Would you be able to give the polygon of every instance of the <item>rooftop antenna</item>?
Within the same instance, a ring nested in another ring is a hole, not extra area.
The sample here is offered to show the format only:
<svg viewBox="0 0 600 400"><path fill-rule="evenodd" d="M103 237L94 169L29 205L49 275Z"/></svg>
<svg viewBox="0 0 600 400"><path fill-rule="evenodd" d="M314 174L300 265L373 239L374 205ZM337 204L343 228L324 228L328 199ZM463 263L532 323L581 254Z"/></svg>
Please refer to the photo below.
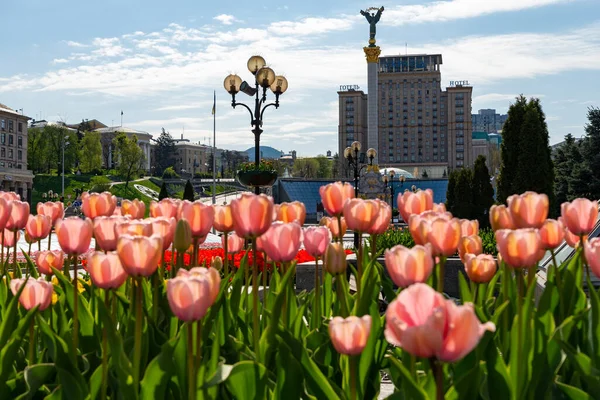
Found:
<svg viewBox="0 0 600 400"><path fill-rule="evenodd" d="M408 55L407 44L407 42L405 42L405 51L406 55Z"/></svg>

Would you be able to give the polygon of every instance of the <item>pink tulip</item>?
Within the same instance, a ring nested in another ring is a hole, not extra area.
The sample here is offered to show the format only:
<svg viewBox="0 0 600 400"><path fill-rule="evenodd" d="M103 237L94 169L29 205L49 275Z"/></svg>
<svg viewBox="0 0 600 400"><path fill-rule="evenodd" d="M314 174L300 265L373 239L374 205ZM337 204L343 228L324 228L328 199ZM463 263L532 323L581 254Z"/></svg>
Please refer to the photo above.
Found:
<svg viewBox="0 0 600 400"><path fill-rule="evenodd" d="M444 213L448 212L444 203L434 203L432 209L433 212Z"/></svg>
<svg viewBox="0 0 600 400"><path fill-rule="evenodd" d="M150 216L156 218L156 217L177 218L178 209L181 202L180 200L166 198L159 201L160 202L152 201L150 204Z"/></svg>
<svg viewBox="0 0 600 400"><path fill-rule="evenodd" d="M287 203L285 202L274 206L275 213L276 215L276 219L285 223L294 222L298 222L301 226L304 224L306 216L306 209L304 204L298 201Z"/></svg>
<svg viewBox="0 0 600 400"><path fill-rule="evenodd" d="M437 218L441 218L448 221L452 219L452 215L448 212L441 213L432 211L427 211L420 214L413 214L409 217L408 221L408 225L409 231L414 240L416 244L420 245L424 245L428 242L427 236L429 232L431 225L428 223L421 225L421 221L430 222Z"/></svg>
<svg viewBox="0 0 600 400"><path fill-rule="evenodd" d="M83 254L88 251L93 233L93 223L89 218L83 219L76 217L68 217L68 218L56 220L56 232L60 246L65 253L69 255L78 254Z"/></svg>
<svg viewBox="0 0 600 400"><path fill-rule="evenodd" d="M564 221L562 217L559 217L558 221L562 223L564 227L564 239L569 246L573 248L577 248L581 241L581 240L580 236L573 234L565 225ZM587 241L588 235L584 235L583 237L584 243Z"/></svg>
<svg viewBox="0 0 600 400"><path fill-rule="evenodd" d="M323 262L326 270L332 275L337 275L345 272L347 268L346 253L342 243L338 242L334 243L330 243L327 247L325 253Z"/></svg>
<svg viewBox="0 0 600 400"><path fill-rule="evenodd" d="M150 236L154 233L153 228L152 222L148 220L133 220L127 219L130 217L113 216L113 218L120 218L122 222L118 223L114 225L115 234L117 238L122 235L126 235L126 234L134 236L138 235L145 236Z"/></svg>
<svg viewBox="0 0 600 400"><path fill-rule="evenodd" d="M319 192L324 209L332 216L338 216L342 214L345 202L350 199L354 198L354 188L348 183L336 182L320 187Z"/></svg>
<svg viewBox="0 0 600 400"><path fill-rule="evenodd" d="M487 254L481 254L477 255L471 254L466 254L464 258L465 270L470 280L477 283L486 283L490 281L496 272L496 262L492 256Z"/></svg>
<svg viewBox="0 0 600 400"><path fill-rule="evenodd" d="M394 283L400 287L407 287L418 282L425 282L430 276L434 266L434 262L432 257L430 245L423 246L417 245L410 249L400 245L394 247L385 251L385 265L390 276Z"/></svg>
<svg viewBox="0 0 600 400"><path fill-rule="evenodd" d="M264 239L262 243L265 251L270 258L277 262L288 262L293 260L296 256L300 247L302 239L302 229L298 223L285 223L277 221L273 223L269 229L264 235Z"/></svg>
<svg viewBox="0 0 600 400"><path fill-rule="evenodd" d="M16 193L11 191L12 192L8 192L0 191L0 198L4 199L7 201L20 200L20 196Z"/></svg>
<svg viewBox="0 0 600 400"><path fill-rule="evenodd" d="M461 236L471 236L476 235L478 234L479 226L479 222L476 220L460 219L459 221L461 228Z"/></svg>
<svg viewBox="0 0 600 400"><path fill-rule="evenodd" d="M495 331L495 326L491 321L481 325L475 314L472 304L458 306L451 300L445 300L443 296L427 285L422 283L416 283L401 292L395 300L390 303L386 312L386 325L384 334L387 341L418 357L429 358L434 357L445 362L454 362L461 359L475 348L486 331Z"/></svg>
<svg viewBox="0 0 600 400"><path fill-rule="evenodd" d="M443 218L437 218L430 221L421 221L421 227L428 223L427 241L432 245L432 253L436 256L443 256L447 257L453 255L457 250L460 238L461 238L461 227L458 219L454 218L450 220L447 220Z"/></svg>
<svg viewBox="0 0 600 400"><path fill-rule="evenodd" d="M99 216L112 216L117 206L117 198L108 192L98 193L92 193L84 192L81 196L82 204L81 208L84 215L92 220Z"/></svg>
<svg viewBox="0 0 600 400"><path fill-rule="evenodd" d="M212 268L208 269L200 267L196 267L189 271L180 269L176 278L167 281L167 296L170 308L177 318L186 322L201 320L205 316L207 311L217 298L220 288L220 283L221 279L218 271Z"/></svg>
<svg viewBox="0 0 600 400"><path fill-rule="evenodd" d="M123 200L121 204L121 212L123 216L130 215L134 219L143 219L145 215L145 203L137 199L132 200Z"/></svg>
<svg viewBox="0 0 600 400"><path fill-rule="evenodd" d="M420 214L426 211L432 210L433 206L433 191L430 189L426 189L415 192L407 191L398 195L397 200L398 210L404 221L408 222L411 214Z"/></svg>
<svg viewBox="0 0 600 400"><path fill-rule="evenodd" d="M563 242L565 235L565 229L561 221L551 219L547 219L539 230L541 245L544 249L553 249L559 246Z"/></svg>
<svg viewBox="0 0 600 400"><path fill-rule="evenodd" d="M52 227L52 221L50 217L43 215L39 214L35 216L30 214L25 228L26 232L33 241L37 241L46 238L49 234Z"/></svg>
<svg viewBox="0 0 600 400"><path fill-rule="evenodd" d="M594 238L584 243L584 252L587 263L590 267L595 275L600 278L600 238Z"/></svg>
<svg viewBox="0 0 600 400"><path fill-rule="evenodd" d="M130 276L143 276L147 277L152 275L156 270L160 261L162 253L162 245L163 239L157 235L153 235L149 237L143 236L122 235L118 237L117 246L117 251L123 267Z"/></svg>
<svg viewBox="0 0 600 400"><path fill-rule="evenodd" d="M345 319L339 316L332 319L329 324L329 335L333 345L338 353L348 355L357 355L361 353L366 346L370 333L372 320L370 315L366 315L362 317L350 316Z"/></svg>
<svg viewBox="0 0 600 400"><path fill-rule="evenodd" d="M373 200L366 200L358 198L347 200L344 206L344 217L349 229L359 232L367 232L375 222L376 219L379 213L380 206Z"/></svg>
<svg viewBox="0 0 600 400"><path fill-rule="evenodd" d="M344 217L339 217L340 219L338 222L338 217L322 217L324 218L320 221L326 224L325 226L329 229L333 238L339 239L343 238L347 230L347 225L346 221ZM339 229L341 224L341 230Z"/></svg>
<svg viewBox="0 0 600 400"><path fill-rule="evenodd" d="M519 195L513 195L508 197L507 202L510 213L517 228L540 228L548 216L549 204L549 200L547 194L540 194L529 191Z"/></svg>
<svg viewBox="0 0 600 400"><path fill-rule="evenodd" d="M20 231L14 231L6 229L5 228L2 237L2 242L4 247L11 248L19 241L20 237Z"/></svg>
<svg viewBox="0 0 600 400"><path fill-rule="evenodd" d="M303 240L304 246L306 250L311 256L316 257L314 258L323 256L328 246L331 241L330 231L326 227L322 226L316 227L312 226L303 229Z"/></svg>
<svg viewBox="0 0 600 400"><path fill-rule="evenodd" d="M386 202L376 199L375 201L379 206L379 211L376 218L374 222L371 226L366 232L372 235L378 235L382 234L386 232L389 226L391 221L392 211L391 207Z"/></svg>
<svg viewBox="0 0 600 400"><path fill-rule="evenodd" d="M61 202L53 202L49 201L43 203L41 202L37 204L37 215L44 215L50 217L52 226L54 226L57 220L64 218L64 204Z"/></svg>
<svg viewBox="0 0 600 400"><path fill-rule="evenodd" d="M571 233L577 236L582 235L587 235L593 228L598 218L598 201L593 201L583 198L579 198L570 202L566 202L561 205L562 220Z"/></svg>
<svg viewBox="0 0 600 400"><path fill-rule="evenodd" d="M212 227L214 219L214 209L211 205L206 205L199 200L192 202L185 200L181 203L179 210L179 217L187 220L190 225L192 236L195 238L205 237L210 231Z"/></svg>
<svg viewBox="0 0 600 400"><path fill-rule="evenodd" d="M483 253L483 245L481 237L477 235L472 235L470 236L463 236L459 241L458 250L459 256L462 262L465 263L465 258L467 254L472 254L477 255Z"/></svg>
<svg viewBox="0 0 600 400"><path fill-rule="evenodd" d="M214 211L214 217L213 226L216 230L220 232L225 233L233 231L233 218L231 209L231 205L213 205Z"/></svg>
<svg viewBox="0 0 600 400"><path fill-rule="evenodd" d="M495 233L498 249L504 262L514 268L527 268L534 267L544 255L544 251L541 246L540 237L538 231L534 229L519 229L515 230L499 230Z"/></svg>
<svg viewBox="0 0 600 400"><path fill-rule="evenodd" d="M229 234L225 234L221 236L221 242L224 249L225 245L225 241L227 241L227 251L229 254L238 252L242 250L244 246L244 239L239 236L234 232Z"/></svg>
<svg viewBox="0 0 600 400"><path fill-rule="evenodd" d="M231 202L231 206L234 230L238 236L246 238L255 238L261 235L267 231L271 225L273 214L273 199L263 194L259 195L248 193L244 193L239 197Z"/></svg>
<svg viewBox="0 0 600 400"><path fill-rule="evenodd" d="M116 224L117 225L127 220L125 218L117 216L108 216L110 217L101 216L95 218L93 222L93 235L99 248L105 251L112 251L116 250L117 241L117 237L115 229Z"/></svg>
<svg viewBox="0 0 600 400"><path fill-rule="evenodd" d="M511 214L509 210L506 206L502 205L493 205L490 209L490 223L493 230L495 231L503 229L515 229L515 223Z"/></svg>
<svg viewBox="0 0 600 400"><path fill-rule="evenodd" d="M19 230L24 229L27 223L30 212L30 208L28 202L22 202L17 200L13 200L12 205L11 212L8 220L5 226L6 229L11 230Z"/></svg>
<svg viewBox="0 0 600 400"><path fill-rule="evenodd" d="M46 281L42 278L35 279L30 278L28 279L13 279L10 283L10 287L13 295L16 295L23 284L25 284L25 287L21 293L19 301L26 310L29 310L39 305L38 311L44 311L51 304L53 289L52 283Z"/></svg>
<svg viewBox="0 0 600 400"><path fill-rule="evenodd" d="M87 257L87 270L90 275L91 280L94 285L103 289L116 289L122 286L128 277L127 273L123 267L117 252L110 252L106 253L96 251L91 253Z"/></svg>
<svg viewBox="0 0 600 400"><path fill-rule="evenodd" d="M173 241L177 222L175 218L157 217L151 220L153 234L157 234L163 238L163 251L168 249L171 245Z"/></svg>
<svg viewBox="0 0 600 400"><path fill-rule="evenodd" d="M0 231L4 229L10 217L12 210L12 202L11 200L7 200L3 198L0 198Z"/></svg>
<svg viewBox="0 0 600 400"><path fill-rule="evenodd" d="M62 270L64 265L64 253L60 250L44 250L39 252L38 252L35 259L39 272L46 275L52 275L53 273L51 267L58 270Z"/></svg>

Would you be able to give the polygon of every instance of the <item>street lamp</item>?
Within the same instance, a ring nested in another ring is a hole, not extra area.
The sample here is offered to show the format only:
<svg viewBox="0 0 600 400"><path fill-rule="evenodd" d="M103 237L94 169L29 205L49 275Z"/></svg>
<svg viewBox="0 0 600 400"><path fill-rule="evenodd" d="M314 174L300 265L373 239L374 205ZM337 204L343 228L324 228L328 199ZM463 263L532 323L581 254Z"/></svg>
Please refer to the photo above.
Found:
<svg viewBox="0 0 600 400"><path fill-rule="evenodd" d="M63 137L62 150L62 197L64 200L65 182L65 165L64 167L65 161L65 147L70 144L67 140L69 136L65 136Z"/></svg>
<svg viewBox="0 0 600 400"><path fill-rule="evenodd" d="M287 79L283 76L276 76L274 71L266 65L264 58L256 55L251 57L247 63L248 70L256 77L253 85L241 79L238 75L232 74L227 76L224 81L224 88L232 97L232 107L234 108L239 105L244 107L249 111L251 120L252 131L255 137L255 165L257 170L260 162L260 135L263 131L262 128L264 111L270 106L279 107L279 96L283 94L288 88L288 84ZM250 107L243 103L236 102L235 96L240 91L250 96L255 98L254 112ZM275 94L275 103L265 104L267 100L267 89L269 89ZM256 195L260 193L260 188L256 185L255 190ZM260 90L262 87L262 95Z"/></svg>
<svg viewBox="0 0 600 400"><path fill-rule="evenodd" d="M366 167L364 153L360 153L361 147L361 143L355 140L351 145L344 150L344 157L348 160L349 167L353 168L354 176L354 192L356 198L359 194L358 182L359 184L360 172ZM372 148L367 150L366 156L370 159L368 165L372 165L373 161L377 154L376 150ZM354 242L355 248L358 248L358 233L354 232Z"/></svg>

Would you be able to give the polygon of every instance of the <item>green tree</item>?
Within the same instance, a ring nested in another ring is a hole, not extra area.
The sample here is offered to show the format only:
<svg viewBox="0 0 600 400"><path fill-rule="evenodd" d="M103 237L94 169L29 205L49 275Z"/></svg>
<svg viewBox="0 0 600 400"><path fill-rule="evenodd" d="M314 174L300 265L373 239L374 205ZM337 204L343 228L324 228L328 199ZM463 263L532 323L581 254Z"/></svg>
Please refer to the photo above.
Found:
<svg viewBox="0 0 600 400"><path fill-rule="evenodd" d="M554 171L549 144L549 135L543 111L539 99L532 98L528 102L522 95L509 107L508 118L503 129L503 139L501 151L501 166L497 196L499 202L504 202L509 195L521 193L530 190L545 194L550 198L551 207L554 203Z"/></svg>
<svg viewBox="0 0 600 400"><path fill-rule="evenodd" d="M155 155L156 153L156 169L155 173L159 176L161 176L166 168L171 167L175 165L176 151L175 146L175 142L169 132L162 128L162 132L156 140Z"/></svg>
<svg viewBox="0 0 600 400"><path fill-rule="evenodd" d="M315 159L318 163L317 179L318 178L331 178L332 176L332 161L330 160L326 157L322 155L318 155Z"/></svg>
<svg viewBox="0 0 600 400"><path fill-rule="evenodd" d="M446 196L446 209L449 211L453 210L456 204L455 193L455 189L458 176L461 170L460 169L452 170L448 178L448 184Z"/></svg>
<svg viewBox="0 0 600 400"><path fill-rule="evenodd" d="M173 167L168 167L163 171L162 178L165 179L177 179L181 177L176 173L176 172Z"/></svg>
<svg viewBox="0 0 600 400"><path fill-rule="evenodd" d="M102 167L102 147L100 139L100 134L97 132L91 131L93 132L86 132L83 136L80 142L80 168L82 173L89 173L96 170L100 170Z"/></svg>
<svg viewBox="0 0 600 400"><path fill-rule="evenodd" d="M161 187L158 198L159 200L159 201L165 198L167 198L169 197L166 185L166 184L163 180Z"/></svg>
<svg viewBox="0 0 600 400"><path fill-rule="evenodd" d="M588 109L588 122L585 127L585 135L582 142L582 153L583 162L582 171L583 175L588 176L589 180L587 184L587 190L586 197L595 200L600 198L600 109L592 107Z"/></svg>
<svg viewBox="0 0 600 400"><path fill-rule="evenodd" d="M456 182L454 188L454 204L453 208L449 210L455 217L462 218L471 219L473 212L473 192L472 188L473 174L472 170L467 168L461 168L457 173Z"/></svg>
<svg viewBox="0 0 600 400"><path fill-rule="evenodd" d="M188 200L193 202L195 198L195 194L194 189L190 181L191 180L187 180L184 190L182 199L184 200Z"/></svg>
<svg viewBox="0 0 600 400"><path fill-rule="evenodd" d="M125 180L125 189L127 189L129 181L138 174L141 169L141 165L144 158L143 153L138 144L137 135L132 135L130 139L124 132L119 132L113 140L117 162L117 173Z"/></svg>
<svg viewBox="0 0 600 400"><path fill-rule="evenodd" d="M293 166L293 170L292 174L296 177L301 177L305 179L311 179L316 178L319 170L319 165L318 161L312 158L307 158L303 159L296 159Z"/></svg>
<svg viewBox="0 0 600 400"><path fill-rule="evenodd" d="M475 161L473 169L472 185L473 203L471 218L479 220L479 227L484 228L489 227L489 209L494 203L494 190L491 183L491 178L486 163L486 156L480 155Z"/></svg>
<svg viewBox="0 0 600 400"><path fill-rule="evenodd" d="M44 133L44 129L38 128L28 129L27 158L27 168L31 170L35 173L39 173L49 169L48 166L49 156L49 145L47 137Z"/></svg>
<svg viewBox="0 0 600 400"><path fill-rule="evenodd" d="M509 107L508 113L508 117L503 127L502 135L500 176L498 180L497 195L497 199L500 203L504 203L509 195L516 194L515 185L515 178L518 168L518 161L521 130L524 120L524 116L526 111L527 99L522 95L516 98L516 102Z"/></svg>

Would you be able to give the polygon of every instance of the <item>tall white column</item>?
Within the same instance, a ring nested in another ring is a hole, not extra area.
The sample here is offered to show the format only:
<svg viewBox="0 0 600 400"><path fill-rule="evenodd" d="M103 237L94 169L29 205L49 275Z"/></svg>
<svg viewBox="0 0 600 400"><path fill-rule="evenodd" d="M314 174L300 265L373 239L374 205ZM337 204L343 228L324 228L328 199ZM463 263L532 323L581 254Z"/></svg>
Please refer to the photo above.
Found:
<svg viewBox="0 0 600 400"><path fill-rule="evenodd" d="M378 59L381 52L379 46L369 47L363 47L366 57L368 66L367 71L368 75L367 80L368 87L367 108L367 148L374 148L379 152L378 118ZM378 164L378 154L373 160L373 164Z"/></svg>

